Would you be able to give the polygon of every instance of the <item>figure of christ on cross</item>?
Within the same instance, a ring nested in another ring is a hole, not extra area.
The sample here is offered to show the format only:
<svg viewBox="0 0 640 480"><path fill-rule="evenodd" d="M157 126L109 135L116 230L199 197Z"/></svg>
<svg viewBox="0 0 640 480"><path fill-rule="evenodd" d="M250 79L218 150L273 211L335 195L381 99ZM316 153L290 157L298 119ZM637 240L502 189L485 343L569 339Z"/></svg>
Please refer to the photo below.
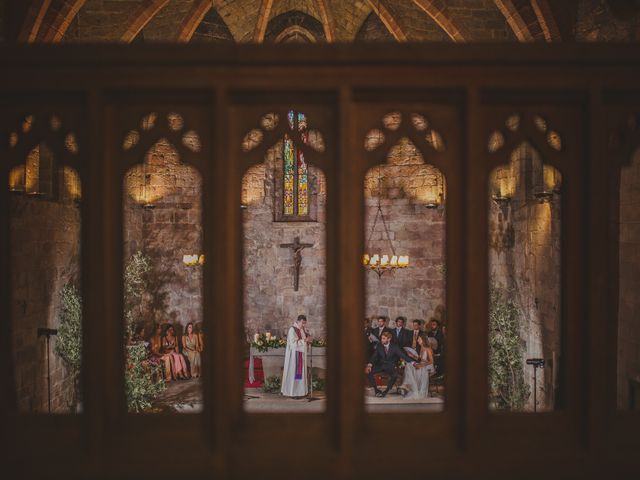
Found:
<svg viewBox="0 0 640 480"><path fill-rule="evenodd" d="M315 245L312 243L300 243L300 238L296 236L293 243L288 243L280 244L280 248L291 248L293 252L294 256L294 291L298 291L299 283L299 278L300 270L302 259L302 255L301 253L303 249L309 247L309 248Z"/></svg>

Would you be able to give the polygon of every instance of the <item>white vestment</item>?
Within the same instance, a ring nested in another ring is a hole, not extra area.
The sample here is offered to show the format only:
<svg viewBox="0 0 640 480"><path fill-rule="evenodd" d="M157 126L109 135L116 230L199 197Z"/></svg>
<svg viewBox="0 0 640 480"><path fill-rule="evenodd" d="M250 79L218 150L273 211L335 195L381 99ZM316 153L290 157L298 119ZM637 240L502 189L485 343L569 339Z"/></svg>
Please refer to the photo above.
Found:
<svg viewBox="0 0 640 480"><path fill-rule="evenodd" d="M307 345L304 340L306 336L303 330L293 326L288 330L287 341L287 345L284 360L284 367L283 371L281 393L286 396L290 396L294 397L307 395ZM300 334L299 338L296 329Z"/></svg>

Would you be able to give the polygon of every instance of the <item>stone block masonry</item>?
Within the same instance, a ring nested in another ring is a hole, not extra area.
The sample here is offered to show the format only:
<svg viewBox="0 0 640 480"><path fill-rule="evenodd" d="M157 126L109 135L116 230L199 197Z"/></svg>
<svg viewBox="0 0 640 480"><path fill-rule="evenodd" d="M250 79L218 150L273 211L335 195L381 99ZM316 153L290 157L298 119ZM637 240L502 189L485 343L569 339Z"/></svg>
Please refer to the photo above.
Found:
<svg viewBox="0 0 640 480"><path fill-rule="evenodd" d="M79 286L80 272L80 214L78 206L70 201L58 201L21 195L10 197L10 212L12 303L12 331L13 351L16 368L16 389L19 411L24 413L47 412L48 407L47 388L47 354L45 337L37 337L38 327L58 328L59 292L65 284L70 283ZM75 410L74 387L67 368L62 359L55 354L56 337L52 336L50 344L51 392L52 412L65 413Z"/></svg>

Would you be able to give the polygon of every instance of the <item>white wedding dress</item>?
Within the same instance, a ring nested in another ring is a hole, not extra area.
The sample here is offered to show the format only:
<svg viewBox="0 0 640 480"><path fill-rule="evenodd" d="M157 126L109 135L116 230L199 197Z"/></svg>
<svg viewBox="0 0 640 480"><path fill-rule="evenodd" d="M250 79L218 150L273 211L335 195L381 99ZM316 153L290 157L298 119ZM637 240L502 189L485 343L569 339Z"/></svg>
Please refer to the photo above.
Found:
<svg viewBox="0 0 640 480"><path fill-rule="evenodd" d="M405 366L403 382L402 386L406 389L408 393L405 398L427 398L429 387L429 376L434 370L433 365L424 366L418 369L412 364L407 363ZM427 349L422 349L420 356L420 363L425 364L427 360Z"/></svg>

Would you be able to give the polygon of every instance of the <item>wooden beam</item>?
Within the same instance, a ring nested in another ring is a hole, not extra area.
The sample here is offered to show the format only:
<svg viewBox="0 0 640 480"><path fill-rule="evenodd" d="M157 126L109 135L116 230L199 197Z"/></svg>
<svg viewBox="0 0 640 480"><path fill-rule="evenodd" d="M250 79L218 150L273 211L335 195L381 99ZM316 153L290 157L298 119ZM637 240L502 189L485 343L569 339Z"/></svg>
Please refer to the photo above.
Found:
<svg viewBox="0 0 640 480"><path fill-rule="evenodd" d="M34 0L30 5L24 22L18 36L18 42L33 43L36 39L46 13L51 3L51 0Z"/></svg>
<svg viewBox="0 0 640 480"><path fill-rule="evenodd" d="M206 15L213 7L211 0L200 0L195 2L185 18L175 39L178 42L189 42L191 39L194 33Z"/></svg>
<svg viewBox="0 0 640 480"><path fill-rule="evenodd" d="M503 15L518 40L522 42L530 42L534 41L534 37L528 27L512 0L494 0L496 5Z"/></svg>
<svg viewBox="0 0 640 480"><path fill-rule="evenodd" d="M266 29L269 19L273 2L273 0L262 0L259 11L253 37L253 41L257 43L262 43L264 40Z"/></svg>
<svg viewBox="0 0 640 480"><path fill-rule="evenodd" d="M64 2L59 11L55 15L54 19L49 24L44 26L45 30L39 32L38 40L44 42L57 42L61 41L71 23L87 0L69 0Z"/></svg>
<svg viewBox="0 0 640 480"><path fill-rule="evenodd" d="M544 34L545 40L548 42L553 42L562 41L560 30L554 16L553 11L550 6L548 0L531 0L531 5L540 26Z"/></svg>
<svg viewBox="0 0 640 480"><path fill-rule="evenodd" d="M470 40L470 35L465 28L460 25L452 19L447 7L442 0L414 0L414 3L435 21L447 34L453 41L458 42L466 41Z"/></svg>
<svg viewBox="0 0 640 480"><path fill-rule="evenodd" d="M331 42L335 41L335 28L334 23L333 16L327 4L327 0L316 0L317 7L319 11L323 26L325 35L327 42Z"/></svg>
<svg viewBox="0 0 640 480"><path fill-rule="evenodd" d="M130 43L148 23L170 0L147 0L132 14L132 19L123 35L121 36L120 41Z"/></svg>
<svg viewBox="0 0 640 480"><path fill-rule="evenodd" d="M395 39L399 42L406 42L408 38L381 0L367 0L367 2L372 9L384 24Z"/></svg>

